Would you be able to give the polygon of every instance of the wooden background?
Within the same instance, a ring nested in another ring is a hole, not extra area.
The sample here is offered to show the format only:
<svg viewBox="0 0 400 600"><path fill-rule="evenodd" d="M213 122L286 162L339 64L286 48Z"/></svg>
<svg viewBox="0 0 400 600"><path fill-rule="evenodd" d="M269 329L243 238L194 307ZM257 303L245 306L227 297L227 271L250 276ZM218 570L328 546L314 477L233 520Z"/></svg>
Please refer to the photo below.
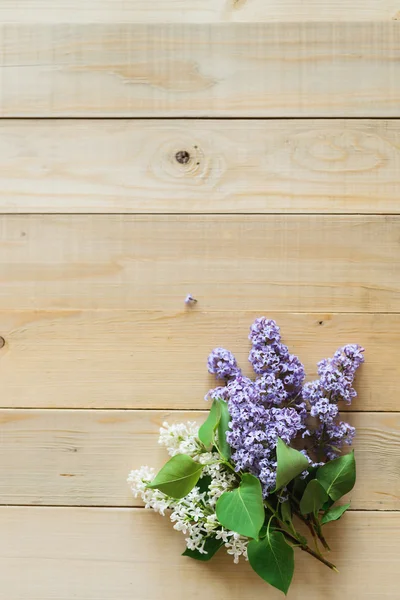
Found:
<svg viewBox="0 0 400 600"><path fill-rule="evenodd" d="M360 394L346 416L357 428L358 483L352 494L352 511L326 531L341 574L335 575L299 552L291 600L398 599L400 519L400 420L399 379L400 333L400 14L396 0L128 0L0 0L0 460L0 600L144 600L229 599L282 597L256 577L245 563L237 567L223 554L208 566L180 557L184 542L167 520L146 512L130 495L125 480L130 469L147 463L159 467L167 456L155 444L162 421L204 420L204 394L213 383L205 368L206 355L216 344L229 347L246 367L248 326L255 317L266 314L279 320L286 342L304 361L310 377L316 376L316 361L349 341L366 346L366 362L356 384ZM200 300L193 310L183 304L188 291Z"/></svg>

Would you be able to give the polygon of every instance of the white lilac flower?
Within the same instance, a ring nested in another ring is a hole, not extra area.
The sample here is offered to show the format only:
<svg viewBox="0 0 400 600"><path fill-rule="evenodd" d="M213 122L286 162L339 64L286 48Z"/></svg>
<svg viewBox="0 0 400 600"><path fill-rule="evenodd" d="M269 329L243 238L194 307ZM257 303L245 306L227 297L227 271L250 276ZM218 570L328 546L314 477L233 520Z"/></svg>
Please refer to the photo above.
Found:
<svg viewBox="0 0 400 600"><path fill-rule="evenodd" d="M224 492L234 487L236 479L234 474L224 466L214 463L218 455L211 453L204 453L208 462L211 458L214 462L205 466L202 477L209 477L211 481L207 492L201 492L199 486L195 486L187 496L178 500L170 498L158 490L154 489L147 489L147 484L155 477L155 470L145 466L129 474L128 482L135 497L139 497L145 502L145 507L153 510L164 516L167 510L170 510L170 519L175 530L182 532L185 537L186 547L191 550L195 550L201 553L207 553L204 548L207 538L211 536L224 541L228 554L232 554L236 563L241 555L247 559L247 552L245 539L231 531L223 529L217 518L215 511L215 505L218 499ZM196 431L194 426L175 427L164 424L162 435L168 439L168 445L174 436L168 436L170 428L181 436L184 430L188 438ZM197 454L196 459L201 458L201 454Z"/></svg>
<svg viewBox="0 0 400 600"><path fill-rule="evenodd" d="M174 456L178 454L186 454L190 456L197 454L201 451L201 446L197 438L199 427L196 423L192 422L169 425L166 421L160 429L159 442L160 445L165 447L170 455L170 456Z"/></svg>
<svg viewBox="0 0 400 600"><path fill-rule="evenodd" d="M247 552L248 539L241 536L237 533L229 532L231 534L225 544L228 554L233 555L234 559L234 563L237 564L241 555L248 561Z"/></svg>
<svg viewBox="0 0 400 600"><path fill-rule="evenodd" d="M158 490L148 489L146 487L149 482L155 477L155 470L146 466L144 466L139 469L132 471L129 475L127 481L135 498L136 497L140 497L145 504L145 508L151 509L165 517L165 511L173 507L176 502Z"/></svg>

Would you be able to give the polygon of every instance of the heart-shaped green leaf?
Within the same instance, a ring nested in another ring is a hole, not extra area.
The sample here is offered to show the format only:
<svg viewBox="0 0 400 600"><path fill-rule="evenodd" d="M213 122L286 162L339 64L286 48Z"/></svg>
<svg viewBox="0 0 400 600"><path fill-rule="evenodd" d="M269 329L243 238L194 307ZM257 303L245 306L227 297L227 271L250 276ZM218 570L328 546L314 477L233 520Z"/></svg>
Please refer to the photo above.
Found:
<svg viewBox="0 0 400 600"><path fill-rule="evenodd" d="M179 454L170 459L158 473L151 483L146 486L151 489L158 489L165 494L171 497L179 499L185 496L191 491L198 481L203 470L204 466L194 461L189 455Z"/></svg>
<svg viewBox="0 0 400 600"><path fill-rule="evenodd" d="M321 521L322 526L323 525L329 522L338 520L350 506L350 503L347 503L347 504L331 508L324 515Z"/></svg>
<svg viewBox="0 0 400 600"><path fill-rule="evenodd" d="M236 489L232 491L223 493L217 502L216 507L217 518L223 527L236 532L244 536L252 538L257 538L264 521L265 512L264 510L261 485L259 480L251 474L243 474L240 486Z"/></svg>
<svg viewBox="0 0 400 600"><path fill-rule="evenodd" d="M214 443L214 438L215 432L218 426L221 416L221 409L219 400L214 400L211 407L209 414L206 420L199 429L198 438L203 444L207 450L211 450Z"/></svg>
<svg viewBox="0 0 400 600"><path fill-rule="evenodd" d="M316 477L332 500L336 501L351 490L354 486L356 478L356 468L355 464L354 451L331 461L330 461L318 469Z"/></svg>
<svg viewBox="0 0 400 600"><path fill-rule="evenodd" d="M248 556L249 562L254 571L264 580L276 588L280 590L286 595L290 586L294 570L294 552L292 547L287 544L282 533L275 531L268 531L266 537L261 540L252 540L248 545Z"/></svg>
<svg viewBox="0 0 400 600"><path fill-rule="evenodd" d="M231 419L228 408L228 404L223 400L219 400L220 410L220 418L217 429L218 435L218 442L219 450L225 460L229 460L231 456L231 449L226 439L226 434L229 429L229 423Z"/></svg>
<svg viewBox="0 0 400 600"><path fill-rule="evenodd" d="M300 505L300 510L302 514L306 514L313 513L315 516L321 508L328 499L328 494L319 482L318 480L314 479L308 483L301 500Z"/></svg>
<svg viewBox="0 0 400 600"><path fill-rule="evenodd" d="M224 544L224 543L221 539L217 539L214 537L210 537L206 539L204 549L208 554L201 553L197 550L191 550L187 549L183 552L182 556L187 556L196 560L205 562L209 561Z"/></svg>
<svg viewBox="0 0 400 600"><path fill-rule="evenodd" d="M286 445L281 438L278 438L277 445L277 465L276 486L276 490L278 490L286 485L299 474L307 469L309 465L307 458L300 452Z"/></svg>

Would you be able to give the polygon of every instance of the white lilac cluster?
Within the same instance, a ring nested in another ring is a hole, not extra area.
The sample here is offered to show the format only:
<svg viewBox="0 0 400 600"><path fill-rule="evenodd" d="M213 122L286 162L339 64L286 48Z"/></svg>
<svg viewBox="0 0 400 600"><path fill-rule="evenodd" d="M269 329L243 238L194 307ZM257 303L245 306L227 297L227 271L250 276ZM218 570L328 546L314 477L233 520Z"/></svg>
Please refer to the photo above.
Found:
<svg viewBox="0 0 400 600"><path fill-rule="evenodd" d="M175 530L180 531L185 535L186 547L190 550L206 554L205 545L209 538L215 538L222 541L228 554L232 555L236 564L242 555L247 561L247 539L232 531L224 529L218 521L215 512L215 506L218 499L225 491L234 489L236 480L235 475L219 462L219 457L216 453L205 452L198 439L198 426L193 422L170 425L165 422L160 430L159 444L166 448L170 455L185 454L190 456L195 460L205 465L199 484L184 498L177 500L168 496L156 489L147 489L147 484L151 482L155 475L154 469L145 466L131 472L128 478L128 483L135 497L140 497L145 504L145 508L151 509L163 516L170 510L170 518ZM207 482L206 490L202 491L202 482Z"/></svg>

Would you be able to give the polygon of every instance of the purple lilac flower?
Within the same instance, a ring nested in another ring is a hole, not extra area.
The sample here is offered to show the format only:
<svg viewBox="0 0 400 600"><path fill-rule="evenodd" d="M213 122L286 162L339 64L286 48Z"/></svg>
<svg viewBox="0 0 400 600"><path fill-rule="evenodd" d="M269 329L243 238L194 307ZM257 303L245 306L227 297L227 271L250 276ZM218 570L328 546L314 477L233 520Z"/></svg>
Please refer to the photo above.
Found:
<svg viewBox="0 0 400 600"><path fill-rule="evenodd" d="M253 347L250 352L249 357L249 362L251 363L254 370L256 374L268 373L272 373L279 372L279 367L281 358L275 346L265 346L261 347Z"/></svg>
<svg viewBox="0 0 400 600"><path fill-rule="evenodd" d="M324 453L328 460L332 460L340 455L341 450L344 445L351 445L355 434L355 428L348 423L342 421L338 423L333 422L326 425L323 424L316 430L315 435L317 446L323 448Z"/></svg>
<svg viewBox="0 0 400 600"><path fill-rule="evenodd" d="M236 377L240 372L234 355L229 351L223 348L215 348L210 354L208 358L208 370L211 374L215 374L218 379L226 379Z"/></svg>
<svg viewBox="0 0 400 600"><path fill-rule="evenodd" d="M252 473L260 479L265 497L274 489L276 476L276 446L278 436L288 445L304 427L304 416L293 407L278 408L272 405L259 386L259 382L254 382L246 377L240 376L228 383L227 388L229 399L228 404L231 417L230 430L227 434L227 440L233 450L232 458L237 471L243 470Z"/></svg>
<svg viewBox="0 0 400 600"><path fill-rule="evenodd" d="M338 414L339 410L337 404L331 403L326 398L322 398L312 405L310 413L312 417L318 417L322 423L332 423Z"/></svg>
<svg viewBox="0 0 400 600"><path fill-rule="evenodd" d="M304 367L297 357L290 354L288 348L281 341L279 328L274 321L263 317L256 320L251 327L249 338L252 343L249 359L258 377L253 381L242 374L232 353L222 348L217 348L209 355L208 368L217 378L226 380L228 385L210 390L204 398L209 399L221 398L228 402L231 419L227 440L233 450L232 457L236 470L249 472L260 478L265 497L275 488L276 474L276 446L278 436L288 445L302 432L302 437L311 439L310 450L319 462L314 462L306 450L302 450L312 466L320 465L321 454L329 459L335 458L344 444L351 444L355 431L347 422L337 422L339 399L349 403L356 393L352 386L356 370L364 360L361 347L357 345L347 345L337 351L332 358L318 362L318 380L304 384ZM306 429L307 403L311 406L311 415L317 419L318 427Z"/></svg>
<svg viewBox="0 0 400 600"><path fill-rule="evenodd" d="M222 386L211 389L207 392L207 393L204 398L204 400L208 401L212 401L217 399L221 399L227 401L229 399L227 391L228 391L226 386Z"/></svg>
<svg viewBox="0 0 400 600"><path fill-rule="evenodd" d="M251 341L253 346L258 347L262 347L274 342L279 343L281 338L280 333L280 329L274 320L269 320L264 317L256 319L250 328L249 340Z"/></svg>
<svg viewBox="0 0 400 600"><path fill-rule="evenodd" d="M192 305L197 303L198 301L190 294L189 293L186 297L184 302L189 305Z"/></svg>
<svg viewBox="0 0 400 600"><path fill-rule="evenodd" d="M352 443L355 433L355 429L345 422L336 422L339 411L337 403L342 400L348 404L357 395L352 385L356 371L364 361L363 353L364 349L360 346L351 344L338 349L332 359L324 359L318 363L318 373L320 377L318 380L305 384L303 388L303 400L308 401L311 407L310 414L318 419L320 424L314 433L314 449L319 457L323 452L329 460L338 456L343 445Z"/></svg>
<svg viewBox="0 0 400 600"><path fill-rule="evenodd" d="M305 374L304 367L296 356L290 354L287 346L282 343L278 325L272 320L267 320L264 316L254 322L250 329L250 333L249 338L252 342L253 346L249 355L249 360L256 374L263 376L259 385L261 387L265 384L266 376L273 375L282 382L284 389L284 395L282 392L278 383L277 385L278 393L275 404L280 405L284 400L288 400L294 397L300 393Z"/></svg>

